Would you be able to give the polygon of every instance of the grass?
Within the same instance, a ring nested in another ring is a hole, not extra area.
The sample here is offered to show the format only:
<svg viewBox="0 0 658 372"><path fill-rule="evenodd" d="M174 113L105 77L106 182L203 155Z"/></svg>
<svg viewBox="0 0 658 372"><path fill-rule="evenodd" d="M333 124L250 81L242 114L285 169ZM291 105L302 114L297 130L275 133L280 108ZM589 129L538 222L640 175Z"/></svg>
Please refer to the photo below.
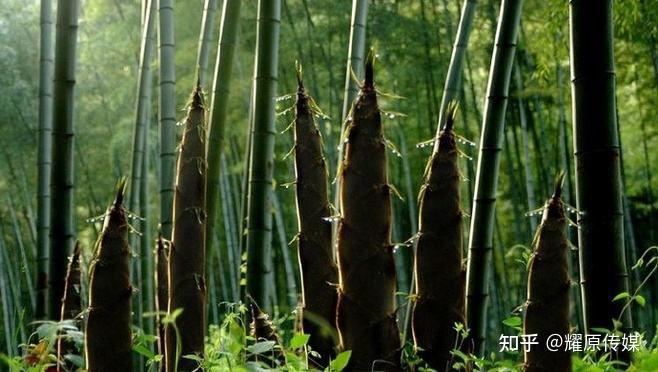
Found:
<svg viewBox="0 0 658 372"><path fill-rule="evenodd" d="M225 303L221 305L225 310L223 321L219 324L210 325L206 339L205 358L199 358L192 355L182 356L196 361L199 366L199 371L228 371L235 372L278 371L287 372L320 371L309 367L308 356L315 353L308 345L309 336L302 333L294 333L296 314L286 314L272 319L283 344L278 345L271 341L255 340L250 334L246 321L248 309L243 303L231 304ZM78 354L64 355L65 359L78 368L83 368L84 363L81 351L84 338L82 333L70 319L62 322L49 321L34 323L35 330L21 347L23 351L23 356L9 357L0 353L0 365L4 365L10 372L54 372L57 360L56 353L57 339L64 337L71 339L78 349ZM522 352L508 353L491 353L485 358L478 358L455 351L454 369L459 370L468 362L472 365L474 371L513 372L522 370L523 356ZM610 372L624 370L625 366L611 360L609 354L597 355L587 353L573 356L573 372ZM158 337L146 334L135 327L133 334L133 352L146 357L146 371L157 371L163 356L153 353ZM658 371L658 338L654 338L647 346L634 354L632 363L627 371ZM406 342L402 355L405 363L419 372L435 371L427 367L414 351L411 342ZM350 350L338 354L322 372L339 372L344 370L351 356ZM283 362L276 357L281 354L285 355ZM268 367L272 363L276 364L275 368ZM258 356L258 362L254 361L254 356Z"/></svg>

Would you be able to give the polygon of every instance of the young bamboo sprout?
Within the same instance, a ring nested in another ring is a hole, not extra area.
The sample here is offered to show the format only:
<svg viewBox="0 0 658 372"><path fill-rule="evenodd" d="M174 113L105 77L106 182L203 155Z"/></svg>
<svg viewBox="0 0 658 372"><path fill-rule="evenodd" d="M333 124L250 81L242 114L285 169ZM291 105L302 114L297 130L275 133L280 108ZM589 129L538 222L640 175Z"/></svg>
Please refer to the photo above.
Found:
<svg viewBox="0 0 658 372"><path fill-rule="evenodd" d="M251 321L250 326L250 333L256 342L270 341L274 342L271 357L259 358L258 354L251 355L251 359L255 361L262 361L274 368L277 364L276 360L282 362L285 360L280 348L281 342L271 321L267 313L263 312L259 307L254 300L249 297Z"/></svg>
<svg viewBox="0 0 658 372"><path fill-rule="evenodd" d="M82 306L81 304L80 281L80 253L81 247L79 242L76 242L73 253L69 259L69 261L65 283L65 289L64 296L62 299L62 304L60 316L60 320L75 319L80 314Z"/></svg>
<svg viewBox="0 0 658 372"><path fill-rule="evenodd" d="M366 62L364 83L353 107L351 117L346 129L346 150L340 172L340 199L342 215L338 231L338 254L340 281L337 310L337 324L339 332L341 350L352 350L348 371L387 370L400 370L400 340L396 317L396 304L395 300L396 280L393 247L390 241L391 227L391 187L388 182L385 138L382 131L381 113L378 107L373 78L374 55L371 50Z"/></svg>
<svg viewBox="0 0 658 372"><path fill-rule="evenodd" d="M167 311L168 301L168 252L167 245L169 242L163 239L161 232L156 240L155 265L154 279L156 287L156 297L154 302L156 313L156 317L158 328L158 351L160 355L165 355L165 328L161 321L162 317L161 313ZM166 362L163 358L161 370L166 370Z"/></svg>
<svg viewBox="0 0 658 372"><path fill-rule="evenodd" d="M124 206L124 199L125 179L119 182L116 198L108 209L99 241L95 258L90 271L89 294L89 309L85 335L86 359L87 370L91 372L122 371L132 371L131 303L133 288L130 283L130 248L128 242L128 233L129 227Z"/></svg>
<svg viewBox="0 0 658 372"><path fill-rule="evenodd" d="M60 321L77 319L82 310L80 287L81 282L80 261L80 243L77 241L73 253L69 259L69 263L66 276L64 296L62 299L62 304L60 316ZM57 357L58 361L62 361L65 356L69 354L75 354L77 351L75 344L61 336L58 341L57 350ZM73 365L66 363L66 365L69 369L73 368ZM60 371L61 366L59 363L56 371ZM76 320L75 325L80 324Z"/></svg>
<svg viewBox="0 0 658 372"><path fill-rule="evenodd" d="M567 223L561 198L562 185L565 173L561 173L557 178L554 194L546 203L541 223L536 233L533 244L534 250L528 276L528 295L524 325L524 334L537 334L537 345L533 345L530 350L525 352L525 371L533 372L548 371L571 371L571 354L563 348L555 351L547 349L547 338L552 334L558 334L563 336L569 333L569 299L570 281L568 267L568 246L566 233Z"/></svg>
<svg viewBox="0 0 658 372"><path fill-rule="evenodd" d="M191 371L198 368L198 362L183 356L194 354L203 357L205 328L205 298L206 294L205 277L205 177L206 173L204 109L201 87L197 85L192 94L187 116L178 160L173 212L173 238L169 254L169 298L168 309L170 313L177 309L184 309L176 321L176 325L180 331L181 354L176 355L176 335L172 327L168 327L166 334L166 349L167 371L174 371L178 364L178 371ZM178 357L178 363L173 361Z"/></svg>
<svg viewBox="0 0 658 372"><path fill-rule="evenodd" d="M335 344L332 335L335 331L337 292L333 284L337 282L337 269L333 259L331 243L331 224L324 219L331 215L327 190L327 168L323 154L322 139L313 117L313 111L310 104L310 97L306 94L301 77L301 67L298 67L298 85L294 131L295 145L296 195L299 231L298 238L298 250L303 289L303 331L311 336L309 343L310 347L321 355L320 359L311 361L325 368L333 356Z"/></svg>
<svg viewBox="0 0 658 372"><path fill-rule="evenodd" d="M461 344L460 336L455 329L455 323L465 324L465 269L462 262L462 212L460 206L460 176L458 164L459 155L453 130L457 106L454 101L447 109L445 125L438 138L438 145L429 160L420 194L419 231L415 256L415 275L417 286L417 296L413 311L412 323L414 342L420 356L434 369L441 371L450 370L452 357L450 352Z"/></svg>

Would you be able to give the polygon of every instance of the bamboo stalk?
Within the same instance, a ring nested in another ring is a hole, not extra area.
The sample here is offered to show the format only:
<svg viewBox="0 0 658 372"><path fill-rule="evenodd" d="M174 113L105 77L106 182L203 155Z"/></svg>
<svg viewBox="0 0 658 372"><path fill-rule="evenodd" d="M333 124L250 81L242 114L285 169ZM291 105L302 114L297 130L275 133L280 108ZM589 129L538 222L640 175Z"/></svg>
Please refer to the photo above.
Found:
<svg viewBox="0 0 658 372"><path fill-rule="evenodd" d="M486 284L490 275L494 212L501 146L509 85L515 50L522 5L522 0L502 0L490 70L479 151L475 189L475 197L471 220L467 276L467 323L470 329L470 337L475 355L483 355L486 330L486 308L489 292Z"/></svg>
<svg viewBox="0 0 658 372"><path fill-rule="evenodd" d="M50 240L49 268L51 289L49 300L49 312L51 316L59 312L61 299L64 292L64 283L68 251L73 248L76 233L73 214L74 162L74 101L78 16L80 4L80 0L58 0L57 13L56 48L54 66L53 101L52 162L51 175Z"/></svg>
<svg viewBox="0 0 658 372"><path fill-rule="evenodd" d="M7 280L10 291L9 312L11 312L11 330L12 342L15 348L21 340L25 339L25 331L23 323L21 321L22 314L25 310L22 297L23 289L23 285L19 277L19 270L20 264L11 259L15 257L18 262L17 252L10 252L6 242L3 243L4 248L2 252L5 267L4 270L7 274ZM4 223L0 219L0 225L2 228L0 231L0 241L4 233Z"/></svg>
<svg viewBox="0 0 658 372"><path fill-rule="evenodd" d="M153 305L154 291L152 278L154 270L154 261L152 244L151 225L151 215L149 205L150 192L149 191L149 144L149 128L151 121L151 110L150 105L147 109L147 117L143 147L144 151L140 189L139 206L139 213L142 218L140 236L140 257L139 261L141 272L140 280L141 284L140 291L140 302L141 314L146 313L151 313L153 310ZM141 323L145 334L154 334L153 322L152 318L141 318ZM148 89L151 90L151 84Z"/></svg>
<svg viewBox="0 0 658 372"><path fill-rule="evenodd" d="M196 66L197 66L198 80L201 86L205 88L206 81L208 77L207 69L215 27L215 15L217 7L217 0L205 0L204 5L201 27L198 44Z"/></svg>
<svg viewBox="0 0 658 372"><path fill-rule="evenodd" d="M25 284L29 302L29 308L33 313L37 304L35 302L36 298L32 278L31 270L26 252L26 248L23 242L22 234L12 199L7 193L6 197L9 208L11 222L16 244L21 261L20 265L20 271L25 275Z"/></svg>
<svg viewBox="0 0 658 372"><path fill-rule="evenodd" d="M585 330L589 334L595 328L616 329L612 321L620 316L623 302L611 300L620 293L628 291L628 276L625 259L620 153L616 114L612 24L612 1L585 2L580 0L570 0L571 57L571 68L577 207L579 211L578 224L581 281ZM630 311L620 320L622 332L629 333L632 327Z"/></svg>
<svg viewBox="0 0 658 372"><path fill-rule="evenodd" d="M159 0L159 58L160 62L159 77L160 84L159 89L159 125L160 177L159 181L160 193L160 210L159 217L162 235L166 239L171 239L173 202L174 192L174 174L176 150L175 146L176 134L175 127L176 123L175 62L174 18L173 5L173 0Z"/></svg>
<svg viewBox="0 0 658 372"><path fill-rule="evenodd" d="M48 275L50 221L50 189L52 148L53 102L53 60L54 56L52 34L53 29L52 0L40 0L40 50L39 81L39 131L38 135L37 174L37 243L36 304L35 319L47 319L48 284L49 280Z"/></svg>
<svg viewBox="0 0 658 372"><path fill-rule="evenodd" d="M206 227L206 245L211 257L208 261L212 262L212 256L219 253L219 247L214 245L219 212L221 208L218 198L220 193L222 161L221 157L224 150L224 137L230 90L230 85L233 68L235 49L240 16L241 0L226 0L223 5L221 21L221 28L218 46L208 123L208 133L206 157L208 164L208 176L206 182L206 204L208 215L208 219Z"/></svg>
<svg viewBox="0 0 658 372"><path fill-rule="evenodd" d="M259 0L258 13L257 42L254 76L254 89L253 94L255 107L250 148L246 237L247 265L247 284L246 291L258 304L267 304L267 282L271 269L271 249L272 221L271 206L275 132L275 101L277 86L280 16L281 5L280 0Z"/></svg>
<svg viewBox="0 0 658 372"><path fill-rule="evenodd" d="M17 352L16 346L11 336L16 333L13 329L12 315L11 312L12 307L10 290L11 286L11 282L9 276L9 269L8 269L5 257L7 248L1 234L0 235L0 248L2 252L0 255L0 270L2 271L0 274L0 290L2 302L3 318L5 342L5 349L9 357L14 356Z"/></svg>
<svg viewBox="0 0 658 372"><path fill-rule="evenodd" d="M342 123L339 135L338 157L339 169L344 157L344 146L341 142L346 129L347 121L353 102L359 91L359 87L354 79L354 75L360 81L363 77L363 69L365 52L366 30L368 7L368 0L352 0L352 6L349 47L348 51L343 102L341 120ZM334 198L334 206L340 214L340 182L336 182Z"/></svg>
<svg viewBox="0 0 658 372"><path fill-rule="evenodd" d="M231 289L225 293L225 300L236 302L239 300L239 265L236 265L236 260L235 255L239 253L239 234L236 229L236 214L235 207L231 193L230 186L229 175L225 172L220 177L222 182L220 186L221 196L225 202L221 204L222 210L222 218L224 225L226 244L226 255L225 266L223 267L222 278L226 278L227 286ZM223 169L227 169L225 156L222 156L222 165Z"/></svg>
<svg viewBox="0 0 658 372"><path fill-rule="evenodd" d="M477 0L466 0L463 4L456 37L455 38L447 75L445 82L439 115L439 123L436 135L438 137L440 129L440 125L445 122L445 113L448 103L456 99L460 89L462 72L463 68L463 63L467 48L477 5ZM438 147L438 140L435 146Z"/></svg>
<svg viewBox="0 0 658 372"><path fill-rule="evenodd" d="M287 236L285 228L285 222L284 215L280 201L276 193L273 193L273 198L272 198L274 218L277 234L276 236L279 243L281 257L283 261L283 265L285 276L285 304L291 310L295 308L297 304L298 295L297 282L294 269L293 268L292 260L290 256Z"/></svg>
<svg viewBox="0 0 658 372"><path fill-rule="evenodd" d="M151 104L153 73L151 66L154 52L155 32L156 0L145 0L145 6L141 37L138 73L138 80L136 90L135 119L133 133L131 175L130 181L131 191L128 206L131 211L140 211L141 202L140 198L142 194L141 188L144 182L143 178L146 173L144 169L145 160L148 156L146 149L146 138L148 134L149 113ZM133 266L132 275L137 287L146 289L143 281L144 275L143 271L144 261L148 259L151 250L150 241L146 240L140 242L136 235L129 235L130 244L138 253L139 259L132 262ZM142 317L144 301L134 301L137 326L143 327L144 321ZM139 221L138 229L143 230L146 224Z"/></svg>
<svg viewBox="0 0 658 372"><path fill-rule="evenodd" d="M525 107L525 103L522 97L523 87L523 82L520 69L520 65L517 63L514 68L514 79L515 79L517 107L519 112L519 118L520 128L523 145L523 168L527 201L527 210L530 211L536 209L536 200L535 196L533 175L530 168L531 163L530 161L531 157L529 145L528 126ZM537 227L537 220L536 216L529 216L530 231L535 231Z"/></svg>

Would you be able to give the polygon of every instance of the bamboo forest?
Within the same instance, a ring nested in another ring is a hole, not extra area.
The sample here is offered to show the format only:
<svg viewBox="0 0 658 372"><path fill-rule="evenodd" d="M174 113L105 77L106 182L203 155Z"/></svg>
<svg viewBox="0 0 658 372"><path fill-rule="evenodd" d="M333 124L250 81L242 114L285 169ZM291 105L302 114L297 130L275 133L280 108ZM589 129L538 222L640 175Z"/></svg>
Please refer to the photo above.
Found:
<svg viewBox="0 0 658 372"><path fill-rule="evenodd" d="M658 371L658 0L2 0L0 7L0 371L54 372L339 371L496 371L561 372Z"/></svg>

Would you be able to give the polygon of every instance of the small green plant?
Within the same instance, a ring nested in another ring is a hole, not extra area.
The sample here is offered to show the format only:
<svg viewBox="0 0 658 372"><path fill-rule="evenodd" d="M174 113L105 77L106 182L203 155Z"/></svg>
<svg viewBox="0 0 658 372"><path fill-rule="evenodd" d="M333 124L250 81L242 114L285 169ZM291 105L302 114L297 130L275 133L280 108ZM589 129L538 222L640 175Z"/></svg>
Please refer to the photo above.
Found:
<svg viewBox="0 0 658 372"><path fill-rule="evenodd" d="M65 320L60 322L48 321L38 322L36 330L30 336L28 340L25 344L20 345L23 352L22 356L10 357L4 354L0 353L0 366L5 365L9 371L16 371L37 372L55 370L58 364L62 365L66 361L70 365L81 368L84 368L84 360L80 354L83 343L83 334L76 325L74 320ZM56 350L59 339L64 339L73 344L77 353L63 355L62 360L58 360Z"/></svg>

